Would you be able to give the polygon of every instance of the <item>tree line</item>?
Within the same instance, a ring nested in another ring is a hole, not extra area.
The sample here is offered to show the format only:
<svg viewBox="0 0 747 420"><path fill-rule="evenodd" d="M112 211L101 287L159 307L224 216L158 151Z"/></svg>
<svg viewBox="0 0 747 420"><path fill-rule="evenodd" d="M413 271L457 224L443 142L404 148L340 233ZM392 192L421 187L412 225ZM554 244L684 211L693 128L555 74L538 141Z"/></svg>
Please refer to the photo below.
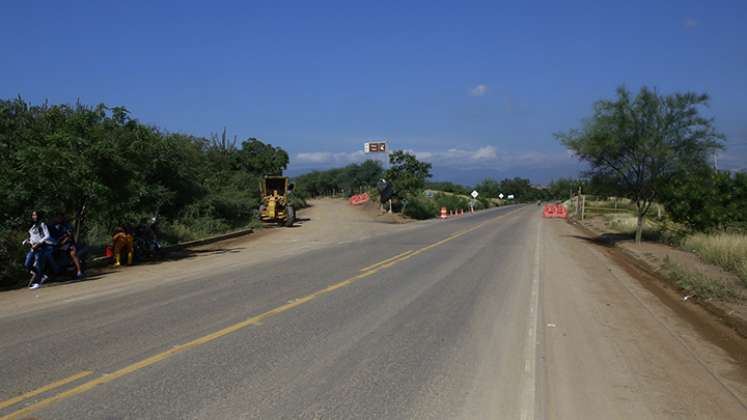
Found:
<svg viewBox="0 0 747 420"><path fill-rule="evenodd" d="M0 265L0 285L17 275L21 253L20 240L29 224L31 209L50 215L63 212L74 223L77 239L95 243L107 240L113 227L127 223L137 223L141 218L157 216L162 220L161 228L167 240L185 240L249 224L259 203L258 185L261 175L281 174L289 162L288 154L282 149L252 138L241 141L227 136L226 131L208 138L164 131L154 126L141 123L124 107L88 106L80 104L31 104L20 98L0 101L0 153L3 157L0 173Z"/></svg>

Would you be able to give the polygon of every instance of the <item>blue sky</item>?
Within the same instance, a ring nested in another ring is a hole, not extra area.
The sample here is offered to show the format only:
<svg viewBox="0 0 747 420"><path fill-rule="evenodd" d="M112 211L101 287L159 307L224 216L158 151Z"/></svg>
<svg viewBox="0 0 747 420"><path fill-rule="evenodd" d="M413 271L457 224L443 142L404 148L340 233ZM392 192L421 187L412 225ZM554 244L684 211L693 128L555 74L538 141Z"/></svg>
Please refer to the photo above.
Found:
<svg viewBox="0 0 747 420"><path fill-rule="evenodd" d="M642 85L654 86L664 93L687 90L709 93L713 98L708 112L728 138L727 150L719 156L719 166L735 169L747 167L747 11L746 1L596 1L478 2L252 2L99 2L5 2L0 10L0 33L4 42L0 58L0 97L21 96L32 101L102 103L127 106L137 119L171 130L206 136L225 127L240 138L256 137L290 151L292 173L363 160L361 151L364 140L388 139L394 148L408 149L434 164L435 178L470 183L484 177L527 176L537 183L578 172L580 165L553 139L553 133L578 126L595 100L612 96L620 83L636 91Z"/></svg>

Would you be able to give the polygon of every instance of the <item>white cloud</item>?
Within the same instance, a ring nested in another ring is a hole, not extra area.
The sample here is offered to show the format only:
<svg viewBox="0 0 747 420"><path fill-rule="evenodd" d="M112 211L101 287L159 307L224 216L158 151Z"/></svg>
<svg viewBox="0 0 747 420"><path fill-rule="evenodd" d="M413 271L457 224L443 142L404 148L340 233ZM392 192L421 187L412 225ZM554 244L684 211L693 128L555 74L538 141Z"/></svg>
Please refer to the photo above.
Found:
<svg viewBox="0 0 747 420"><path fill-rule="evenodd" d="M296 161L302 163L324 163L328 162L331 158L332 154L328 152L311 152L307 153L298 153L296 156Z"/></svg>
<svg viewBox="0 0 747 420"><path fill-rule="evenodd" d="M496 148L492 146L486 146L480 148L473 154L473 158L477 160L488 159L496 159Z"/></svg>
<svg viewBox="0 0 747 420"><path fill-rule="evenodd" d="M488 86L484 84L478 84L478 85L471 89L470 91L470 95L473 96L483 96L487 93L488 89Z"/></svg>
<svg viewBox="0 0 747 420"><path fill-rule="evenodd" d="M362 161L365 160L365 155L363 151L357 151L355 152L310 152L298 153L293 160L293 163L302 164L329 164L333 163L344 164Z"/></svg>
<svg viewBox="0 0 747 420"><path fill-rule="evenodd" d="M417 150L407 149L406 152L414 154L419 160L426 161L438 166L459 169L507 169L515 167L534 167L539 168L577 161L568 151L548 152L531 151L527 152L517 152L501 151L491 144L473 149L465 149L455 148L444 150ZM367 155L361 151L354 152L309 152L296 154L291 160L291 166L312 167L320 167L340 166L363 161L377 156Z"/></svg>
<svg viewBox="0 0 747 420"><path fill-rule="evenodd" d="M699 22L695 19L691 17L689 17L684 20L684 27L689 30L694 29L699 25Z"/></svg>

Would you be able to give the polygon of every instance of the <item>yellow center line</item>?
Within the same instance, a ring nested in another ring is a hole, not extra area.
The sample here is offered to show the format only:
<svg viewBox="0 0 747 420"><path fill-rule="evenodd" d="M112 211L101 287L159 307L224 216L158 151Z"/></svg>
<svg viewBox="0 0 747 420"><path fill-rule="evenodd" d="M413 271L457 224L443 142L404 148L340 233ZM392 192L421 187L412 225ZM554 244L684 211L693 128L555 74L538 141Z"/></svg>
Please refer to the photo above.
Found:
<svg viewBox="0 0 747 420"><path fill-rule="evenodd" d="M408 251L373 265L371 269L300 298L292 300L285 304L212 333L180 345L175 346L170 349L127 366L111 373L103 375L77 386L55 395L37 402L3 417L0 420L19 419L57 402L88 391L100 385L105 384L195 347L200 346L237 331L253 325L259 325L263 320L292 309L310 301L372 275L384 269L478 229L488 223L493 222L518 210L516 209L474 226L451 235L446 238L414 251ZM43 387L26 395L23 399L29 398L91 374L93 372L81 372L86 374L74 379L69 378Z"/></svg>
<svg viewBox="0 0 747 420"><path fill-rule="evenodd" d="M364 268L360 269L361 272L369 271L382 265L384 265L397 259L413 252L413 250L409 250L402 253L386 259L371 265Z"/></svg>
<svg viewBox="0 0 747 420"><path fill-rule="evenodd" d="M90 371L83 371L78 373L36 389L13 398L0 402L0 410L9 407L25 400L47 392L90 375L94 372Z"/></svg>

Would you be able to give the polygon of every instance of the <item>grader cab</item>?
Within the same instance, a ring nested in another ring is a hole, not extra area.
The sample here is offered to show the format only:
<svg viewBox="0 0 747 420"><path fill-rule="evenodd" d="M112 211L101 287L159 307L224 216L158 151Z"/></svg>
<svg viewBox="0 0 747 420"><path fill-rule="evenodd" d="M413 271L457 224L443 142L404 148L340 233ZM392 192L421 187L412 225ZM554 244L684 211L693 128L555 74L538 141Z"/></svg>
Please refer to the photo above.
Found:
<svg viewBox="0 0 747 420"><path fill-rule="evenodd" d="M261 221L269 223L276 223L283 226L291 227L295 221L295 210L289 201L289 194L292 190L292 184L289 184L288 177L282 176L265 176L260 182L260 188L262 200L259 210L259 216Z"/></svg>

